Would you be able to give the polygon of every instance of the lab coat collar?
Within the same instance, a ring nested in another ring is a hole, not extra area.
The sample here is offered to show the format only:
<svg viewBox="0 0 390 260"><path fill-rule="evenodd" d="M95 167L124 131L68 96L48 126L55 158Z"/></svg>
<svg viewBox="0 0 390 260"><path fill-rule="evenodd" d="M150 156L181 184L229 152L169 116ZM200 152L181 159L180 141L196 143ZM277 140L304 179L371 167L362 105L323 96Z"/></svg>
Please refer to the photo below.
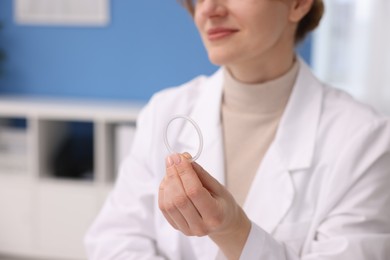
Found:
<svg viewBox="0 0 390 260"><path fill-rule="evenodd" d="M312 164L316 135L322 107L323 91L321 87L321 83L317 80L306 63L299 58L300 68L295 85L293 89L281 120L274 140L275 148L281 159L289 171L308 168Z"/></svg>
<svg viewBox="0 0 390 260"><path fill-rule="evenodd" d="M224 169L224 158L222 133L221 124L221 110L223 69L220 69L215 73L201 85L196 87L203 88L193 110L189 115L198 125L203 135L203 149L200 157L197 161L202 167L212 174L219 182L223 184L225 183ZM188 122L184 127L178 138L178 141L182 147L187 147L189 151L197 151L199 145L197 138L194 138L195 130L193 126Z"/></svg>

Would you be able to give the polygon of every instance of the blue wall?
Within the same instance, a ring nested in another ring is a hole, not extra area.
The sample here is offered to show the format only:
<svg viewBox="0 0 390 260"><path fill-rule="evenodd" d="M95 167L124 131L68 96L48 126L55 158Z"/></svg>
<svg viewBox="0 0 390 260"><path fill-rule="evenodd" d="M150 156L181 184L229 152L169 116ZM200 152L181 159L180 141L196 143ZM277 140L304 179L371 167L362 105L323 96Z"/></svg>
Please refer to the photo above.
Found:
<svg viewBox="0 0 390 260"><path fill-rule="evenodd" d="M216 68L208 62L206 54L191 19L175 0L153 0L143 1L111 0L111 21L108 27L23 26L15 24L13 19L12 0L0 0L0 21L5 26L0 32L0 48L5 50L7 57L4 66L4 75L0 77L0 93L26 95L110 99L147 100L155 92L166 87L180 84L200 74L211 74ZM306 59L310 61L310 45L304 44L302 52Z"/></svg>

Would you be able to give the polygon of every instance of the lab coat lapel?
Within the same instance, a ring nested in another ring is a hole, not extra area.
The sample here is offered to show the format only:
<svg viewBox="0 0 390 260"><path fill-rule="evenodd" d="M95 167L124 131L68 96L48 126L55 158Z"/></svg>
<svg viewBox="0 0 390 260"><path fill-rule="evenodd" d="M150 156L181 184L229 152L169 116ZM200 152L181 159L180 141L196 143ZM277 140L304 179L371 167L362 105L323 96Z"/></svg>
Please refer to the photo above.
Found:
<svg viewBox="0 0 390 260"><path fill-rule="evenodd" d="M209 79L202 85L198 86L202 88L199 98L192 111L188 116L194 120L198 124L203 136L203 149L200 157L197 161L200 165L212 175L221 183L225 184L224 169L223 144L220 112L222 93L222 87L223 73L221 68ZM183 148L192 151L197 151L199 144L195 129L190 123L186 123L178 137L178 141Z"/></svg>
<svg viewBox="0 0 390 260"><path fill-rule="evenodd" d="M292 174L299 169L305 175L305 169L310 167L312 161L314 150L315 140L322 104L322 89L319 82L314 77L305 63L300 60L300 70L296 82L281 120L274 140L263 159L250 189L244 207L250 219L260 226L267 232L272 233L287 213L291 206L294 199L294 188L292 180Z"/></svg>

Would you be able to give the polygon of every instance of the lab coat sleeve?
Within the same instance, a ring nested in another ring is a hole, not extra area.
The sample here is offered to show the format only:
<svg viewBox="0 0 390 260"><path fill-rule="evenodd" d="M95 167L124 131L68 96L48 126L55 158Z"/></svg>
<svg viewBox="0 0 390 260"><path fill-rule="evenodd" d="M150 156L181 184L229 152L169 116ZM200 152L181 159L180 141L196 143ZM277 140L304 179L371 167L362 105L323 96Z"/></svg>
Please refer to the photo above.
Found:
<svg viewBox="0 0 390 260"><path fill-rule="evenodd" d="M358 133L350 140L349 145L343 148L334 148L340 150L340 155L328 173L329 177L324 185L323 198L318 205L318 212L315 218L315 232L312 232L313 236L308 238L301 253L292 252L288 245L277 241L253 222L250 233L240 259L251 260L269 259L278 260L368 260L383 260L390 259L390 123L386 120L379 120L362 129L357 129Z"/></svg>
<svg viewBox="0 0 390 260"><path fill-rule="evenodd" d="M137 122L137 130L133 145L130 154L122 165L114 188L107 199L102 209L87 233L85 237L85 246L89 260L129 260L133 259L135 260L146 259L150 260L165 259L161 256L159 256L155 245L154 214L154 193L156 189L155 178L147 163L151 145L153 124L151 108L147 106L141 113Z"/></svg>

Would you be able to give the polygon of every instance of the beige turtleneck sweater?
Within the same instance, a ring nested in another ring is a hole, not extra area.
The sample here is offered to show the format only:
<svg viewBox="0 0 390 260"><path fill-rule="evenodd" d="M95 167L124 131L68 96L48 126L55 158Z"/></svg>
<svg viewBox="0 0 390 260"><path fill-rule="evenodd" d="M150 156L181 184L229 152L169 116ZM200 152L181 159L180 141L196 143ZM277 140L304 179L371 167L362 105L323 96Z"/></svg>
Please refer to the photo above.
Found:
<svg viewBox="0 0 390 260"><path fill-rule="evenodd" d="M242 206L244 202L256 172L269 146L273 140L282 114L287 103L298 73L299 67L298 62L295 62L292 68L284 75L274 80L260 84L244 84L234 79L226 69L224 75L225 79L223 89L222 115L225 161L226 184L228 189L233 195L238 203Z"/></svg>

